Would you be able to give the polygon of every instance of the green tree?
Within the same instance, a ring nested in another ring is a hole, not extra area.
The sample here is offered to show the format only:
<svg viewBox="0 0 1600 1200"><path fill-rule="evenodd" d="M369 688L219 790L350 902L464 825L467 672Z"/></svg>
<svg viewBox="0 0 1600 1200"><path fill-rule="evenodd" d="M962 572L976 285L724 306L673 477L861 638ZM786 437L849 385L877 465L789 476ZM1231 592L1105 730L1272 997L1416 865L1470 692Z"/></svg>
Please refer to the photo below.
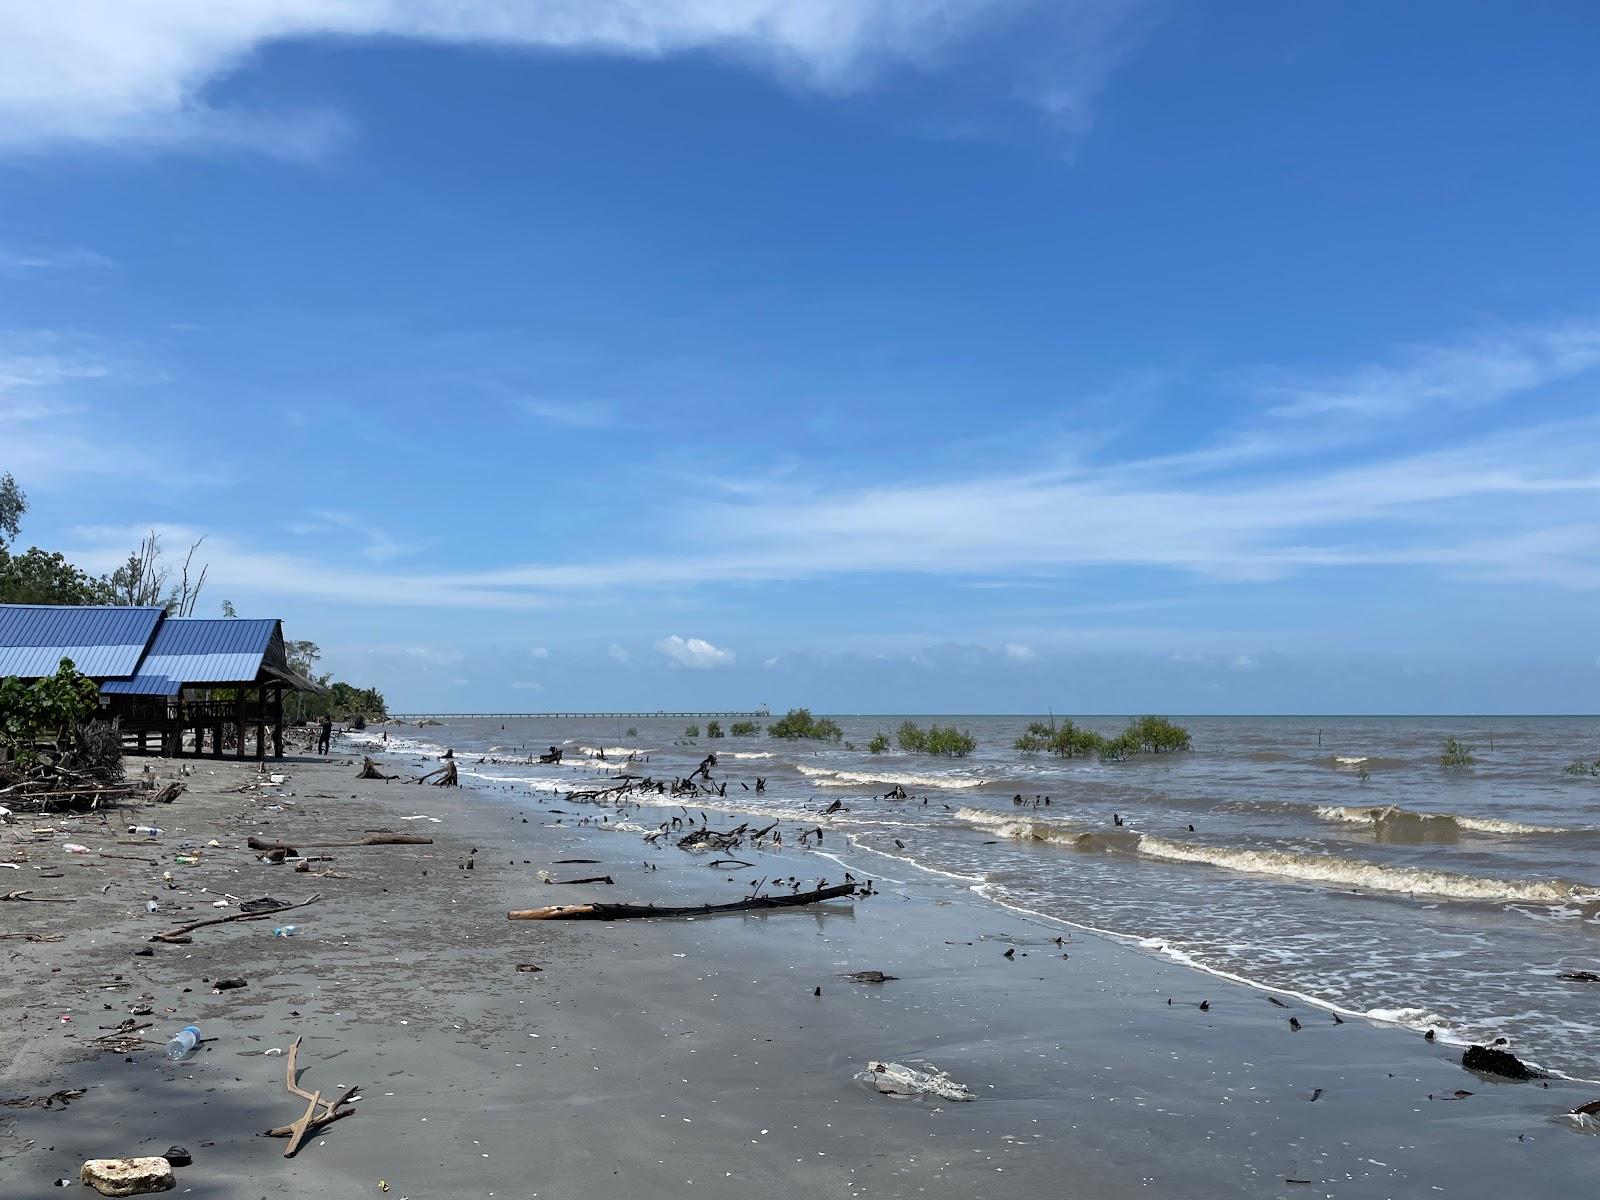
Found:
<svg viewBox="0 0 1600 1200"><path fill-rule="evenodd" d="M790 709L784 717L770 723L768 727L768 735L782 739L807 739L838 743L843 737L842 728L830 718L814 718L807 708Z"/></svg>
<svg viewBox="0 0 1600 1200"><path fill-rule="evenodd" d="M38 746L46 744L58 750L77 727L95 711L98 705L99 686L76 670L71 659L62 658L56 673L25 684L13 675L0 682L0 745L8 752L3 756L25 766L37 761Z"/></svg>
<svg viewBox="0 0 1600 1200"><path fill-rule="evenodd" d="M730 726L729 735L737 737L758 736L760 732L760 727L758 723L748 720L734 721Z"/></svg>
<svg viewBox="0 0 1600 1200"><path fill-rule="evenodd" d="M684 738L695 739L699 737L701 732L698 724L691 724L684 730Z"/></svg>
<svg viewBox="0 0 1600 1200"><path fill-rule="evenodd" d="M1447 768L1470 767L1475 765L1476 760L1473 746L1460 742L1452 736L1446 743L1440 761L1441 767Z"/></svg>
<svg viewBox="0 0 1600 1200"><path fill-rule="evenodd" d="M20 534L20 522L28 507L25 495L16 483L13 476L8 472L0 477L0 548L4 548Z"/></svg>
<svg viewBox="0 0 1600 1200"><path fill-rule="evenodd" d="M0 603L54 605L81 605L108 604L113 602L110 590L104 581L93 577L69 562L60 553L47 551L34 547L21 554L14 554L0 545Z"/></svg>
<svg viewBox="0 0 1600 1200"><path fill-rule="evenodd" d="M890 741L887 735L880 730L868 743L868 751L875 755L885 753L890 748Z"/></svg>
<svg viewBox="0 0 1600 1200"><path fill-rule="evenodd" d="M706 729L706 736L709 738L721 738L725 735L719 721L713 720L708 722Z"/></svg>

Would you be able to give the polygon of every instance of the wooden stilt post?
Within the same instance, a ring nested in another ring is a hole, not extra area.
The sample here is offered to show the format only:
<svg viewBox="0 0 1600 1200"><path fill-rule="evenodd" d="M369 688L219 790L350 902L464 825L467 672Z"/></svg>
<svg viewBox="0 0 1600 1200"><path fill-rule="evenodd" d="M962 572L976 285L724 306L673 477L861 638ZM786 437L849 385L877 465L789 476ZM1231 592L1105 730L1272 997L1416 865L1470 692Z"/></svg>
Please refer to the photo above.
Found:
<svg viewBox="0 0 1600 1200"><path fill-rule="evenodd" d="M255 756L258 761L265 759L266 727L266 691L265 687L258 685L256 689L256 749Z"/></svg>
<svg viewBox="0 0 1600 1200"><path fill-rule="evenodd" d="M274 701L273 716L273 735L274 757L280 760L283 756L283 731L284 727L283 712L283 684L277 684L273 690Z"/></svg>
<svg viewBox="0 0 1600 1200"><path fill-rule="evenodd" d="M241 760L245 758L245 746L246 734L244 688L240 687L236 691L234 706L234 716L237 735L236 757Z"/></svg>

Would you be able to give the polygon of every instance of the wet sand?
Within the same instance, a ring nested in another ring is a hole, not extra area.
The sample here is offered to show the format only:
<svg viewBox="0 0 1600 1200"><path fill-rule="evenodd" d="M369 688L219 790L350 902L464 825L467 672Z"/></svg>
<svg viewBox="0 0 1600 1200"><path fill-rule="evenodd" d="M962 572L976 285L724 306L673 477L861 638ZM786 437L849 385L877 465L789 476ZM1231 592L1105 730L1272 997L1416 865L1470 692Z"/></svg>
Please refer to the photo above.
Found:
<svg viewBox="0 0 1600 1200"><path fill-rule="evenodd" d="M176 804L78 820L18 818L0 831L0 887L74 898L75 904L0 903L0 931L65 935L57 942L0 941L0 1100L86 1089L68 1108L0 1107L0 1198L47 1197L89 1157L158 1153L179 1142L194 1152L176 1193L204 1197L377 1195L384 1180L392 1197L935 1196L1469 1196L1585 1194L1594 1180L1600 1141L1561 1116L1600 1085L1496 1082L1462 1070L1458 1050L1360 1021L1337 1023L1315 1006L1215 979L1113 943L1008 912L897 863L870 898L798 910L675 921L509 923L506 909L589 900L737 900L758 876L841 879L838 864L805 852L740 854L758 864L731 877L680 849L645 847L638 836L572 826L595 811L545 798L355 780L357 757L285 761L281 800L226 790L259 779L252 764L200 761ZM358 1114L309 1139L297 1159L283 1159L284 1141L256 1136L304 1109L284 1088L282 1048L301 1035L302 1086L330 1092L362 1084ZM151 932L212 915L217 893L298 901L316 891L324 900L287 916L301 935L276 940L270 920L218 926L139 958ZM883 1098L852 1079L872 1059L932 1062L977 1094L966 1104ZM433 835L434 845L326 849L337 877L309 878L244 848L249 834L297 843L354 840L377 828ZM93 1052L88 1043L144 996L154 1009L146 1047L130 1054ZM160 1044L191 1021L207 1040L193 1060L169 1063ZM538 874L610 874L616 886L547 886ZM172 864L178 842L215 840L197 868ZM163 826L155 846L121 846L128 823ZM873 967L900 978L877 986L852 983L843 974ZM128 858L67 857L62 842L77 841ZM206 979L244 976L250 986L214 995Z"/></svg>

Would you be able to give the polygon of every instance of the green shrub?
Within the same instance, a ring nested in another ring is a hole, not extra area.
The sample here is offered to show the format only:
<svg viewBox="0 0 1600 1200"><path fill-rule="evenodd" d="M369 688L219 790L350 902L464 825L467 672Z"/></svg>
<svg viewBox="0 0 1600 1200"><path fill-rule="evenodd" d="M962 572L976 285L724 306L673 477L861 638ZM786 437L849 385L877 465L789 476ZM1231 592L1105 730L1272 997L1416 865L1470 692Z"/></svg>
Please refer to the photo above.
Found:
<svg viewBox="0 0 1600 1200"><path fill-rule="evenodd" d="M887 735L880 731L868 743L868 752L875 755L885 753L890 748L890 741Z"/></svg>
<svg viewBox="0 0 1600 1200"><path fill-rule="evenodd" d="M701 733L700 728L698 724L691 724L684 730L684 737L692 739L698 738Z"/></svg>
<svg viewBox="0 0 1600 1200"><path fill-rule="evenodd" d="M59 748L77 725L94 712L98 704L98 686L78 672L70 659L62 658L56 673L26 684L13 675L0 682L0 743L19 764L28 765L37 760L37 747L47 744Z"/></svg>
<svg viewBox="0 0 1600 1200"><path fill-rule="evenodd" d="M636 727L629 727L626 732L626 737L631 738L635 738L638 736Z"/></svg>
<svg viewBox="0 0 1600 1200"><path fill-rule="evenodd" d="M721 738L724 736L722 728L718 721L713 720L708 723L706 730L706 736L709 738Z"/></svg>
<svg viewBox="0 0 1600 1200"><path fill-rule="evenodd" d="M770 723L768 727L769 736L785 739L808 739L838 743L843 737L842 728L830 718L814 718L807 708L790 709L784 717Z"/></svg>
<svg viewBox="0 0 1600 1200"><path fill-rule="evenodd" d="M925 730L909 720L902 723L895 735L901 750L951 757L967 757L976 747L976 742L969 733L950 727L932 726Z"/></svg>
<svg viewBox="0 0 1600 1200"><path fill-rule="evenodd" d="M1452 737L1447 740L1439 764L1444 768L1467 767L1473 766L1476 761L1473 751L1473 747Z"/></svg>
<svg viewBox="0 0 1600 1200"><path fill-rule="evenodd" d="M915 722L907 720L900 725L896 733L896 740L899 747L902 751L923 753L926 749L927 735Z"/></svg>
<svg viewBox="0 0 1600 1200"><path fill-rule="evenodd" d="M1600 777L1600 759L1596 759L1592 764L1580 759L1576 759L1562 770L1564 774L1576 776L1583 776Z"/></svg>
<svg viewBox="0 0 1600 1200"><path fill-rule="evenodd" d="M1136 739L1142 752L1149 753L1161 753L1191 749L1191 737L1186 729L1161 716L1146 715L1134 719L1130 724L1126 733Z"/></svg>
<svg viewBox="0 0 1600 1200"><path fill-rule="evenodd" d="M753 721L744 720L731 723L729 731L732 737L751 737L760 735L760 725Z"/></svg>
<svg viewBox="0 0 1600 1200"><path fill-rule="evenodd" d="M1111 739L1100 738L1098 748L1099 755L1102 761L1125 762L1131 757L1140 753L1142 748L1140 740L1130 731L1126 731Z"/></svg>
<svg viewBox="0 0 1600 1200"><path fill-rule="evenodd" d="M1013 748L1021 753L1031 754L1041 752L1050 748L1051 740L1056 732L1054 724L1035 721L1029 724L1026 732L1013 742Z"/></svg>

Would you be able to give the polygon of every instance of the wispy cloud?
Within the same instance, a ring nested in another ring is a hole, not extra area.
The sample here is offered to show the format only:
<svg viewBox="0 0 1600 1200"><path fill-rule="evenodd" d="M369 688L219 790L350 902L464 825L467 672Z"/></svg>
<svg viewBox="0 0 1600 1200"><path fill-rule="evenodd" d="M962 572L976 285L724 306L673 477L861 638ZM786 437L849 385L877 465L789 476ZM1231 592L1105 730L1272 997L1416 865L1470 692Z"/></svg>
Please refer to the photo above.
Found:
<svg viewBox="0 0 1600 1200"><path fill-rule="evenodd" d="M414 552L420 547L416 544L399 541L381 528L366 521L354 514L329 510L320 510L312 514L312 520L294 523L289 526L290 532L298 536L304 536L332 532L346 532L355 534L365 542L358 553L371 562L386 562Z"/></svg>
<svg viewBox="0 0 1600 1200"><path fill-rule="evenodd" d="M1371 364L1350 373L1322 378L1294 376L1264 377L1260 391L1272 402L1271 415L1282 418L1342 415L1357 418L1391 418L1434 407L1449 408L1492 404L1548 384L1575 377L1600 365L1600 320L1582 320L1550 326L1509 329L1459 345L1419 348L1398 365Z"/></svg>
<svg viewBox="0 0 1600 1200"><path fill-rule="evenodd" d="M1034 0L946 0L938 5L896 0L571 0L555 3L506 4L499 0L418 0L406 4L339 0L164 0L159 4L90 5L68 2L0 7L0 144L19 149L63 141L156 145L240 144L285 157L317 158L349 133L340 115L318 110L267 112L214 107L208 100L210 85L245 66L268 43L289 38L393 38L654 59L681 53L708 52L742 62L794 84L837 95L859 89L892 64L934 69L947 47L981 31L1003 26L1024 9L1050 9ZM1087 122L1087 107L1125 51L1111 35L1121 29L1130 0L1076 0L1053 27L1052 72L1027 89L1033 99L1076 128Z"/></svg>
<svg viewBox="0 0 1600 1200"><path fill-rule="evenodd" d="M674 665L697 669L707 669L732 665L737 660L734 652L716 646L701 638L684 638L678 635L672 635L657 642L655 647Z"/></svg>
<svg viewBox="0 0 1600 1200"><path fill-rule="evenodd" d="M20 278L48 272L104 269L116 266L112 260L98 253L79 247L63 249L26 249L13 246L0 246L0 277Z"/></svg>
<svg viewBox="0 0 1600 1200"><path fill-rule="evenodd" d="M1003 654L1009 660L1016 663L1025 664L1035 662L1039 655L1030 647L1021 643L1008 642L1003 647Z"/></svg>

